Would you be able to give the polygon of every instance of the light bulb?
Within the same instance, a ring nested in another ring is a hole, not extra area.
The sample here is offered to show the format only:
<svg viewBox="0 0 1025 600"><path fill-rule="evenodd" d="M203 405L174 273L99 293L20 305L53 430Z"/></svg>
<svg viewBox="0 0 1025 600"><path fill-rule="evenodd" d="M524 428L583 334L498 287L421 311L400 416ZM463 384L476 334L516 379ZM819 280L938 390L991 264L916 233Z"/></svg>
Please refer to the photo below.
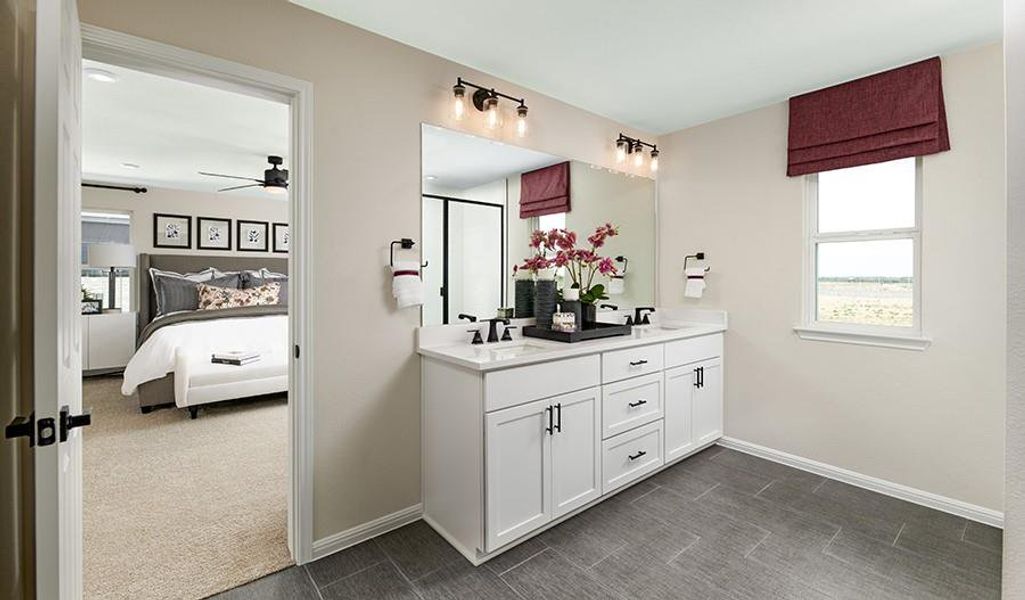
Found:
<svg viewBox="0 0 1025 600"><path fill-rule="evenodd" d="M651 151L650 156L651 156L650 169L653 172L657 172L659 167L659 153L656 147Z"/></svg>
<svg viewBox="0 0 1025 600"><path fill-rule="evenodd" d="M499 118L498 101L496 97L491 96L484 100L485 126L489 129L493 130L499 127L500 122Z"/></svg>
<svg viewBox="0 0 1025 600"><path fill-rule="evenodd" d="M453 88L453 115L456 120L462 120L465 114L466 109L465 92L465 87L458 83Z"/></svg>
<svg viewBox="0 0 1025 600"><path fill-rule="evenodd" d="M616 163L623 163L626 159L628 153L628 149L627 142L621 139L617 141L616 146Z"/></svg>
<svg viewBox="0 0 1025 600"><path fill-rule="evenodd" d="M279 186L267 185L263 187L266 191L274 195L282 196L287 194L287 188Z"/></svg>
<svg viewBox="0 0 1025 600"><path fill-rule="evenodd" d="M644 155L642 147L638 144L634 147L633 154L633 163L635 167L639 167L643 165L644 161Z"/></svg>
<svg viewBox="0 0 1025 600"><path fill-rule="evenodd" d="M528 126L527 123L527 116L528 110L526 106L521 103L517 108L517 135L522 138L526 136Z"/></svg>

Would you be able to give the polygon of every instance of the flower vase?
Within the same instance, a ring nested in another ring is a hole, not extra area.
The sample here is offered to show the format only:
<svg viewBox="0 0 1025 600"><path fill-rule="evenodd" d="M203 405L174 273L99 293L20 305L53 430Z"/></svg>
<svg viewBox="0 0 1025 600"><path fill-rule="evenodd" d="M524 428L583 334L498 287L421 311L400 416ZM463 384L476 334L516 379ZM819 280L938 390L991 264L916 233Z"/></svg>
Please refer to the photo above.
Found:
<svg viewBox="0 0 1025 600"><path fill-rule="evenodd" d="M534 314L537 326L545 328L550 328L552 323L552 317L556 308L556 282L552 279L539 279L536 283L535 287L534 308Z"/></svg>
<svg viewBox="0 0 1025 600"><path fill-rule="evenodd" d="M597 319L597 308L595 304L591 303L582 304L582 322L581 329L592 329L596 327Z"/></svg>
<svg viewBox="0 0 1025 600"><path fill-rule="evenodd" d="M535 300L535 281L531 279L525 279L519 278L515 280L515 299L514 310L515 318L530 318L535 316L534 304Z"/></svg>

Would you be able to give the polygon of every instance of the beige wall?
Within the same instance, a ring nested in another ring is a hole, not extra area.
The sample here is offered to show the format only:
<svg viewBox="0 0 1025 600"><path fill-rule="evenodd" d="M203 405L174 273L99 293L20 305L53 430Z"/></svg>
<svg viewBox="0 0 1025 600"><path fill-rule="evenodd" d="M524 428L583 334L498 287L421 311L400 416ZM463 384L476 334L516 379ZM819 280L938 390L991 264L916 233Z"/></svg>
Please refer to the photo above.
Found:
<svg viewBox="0 0 1025 600"><path fill-rule="evenodd" d="M198 192L149 187L146 194L86 187L82 191L82 210L110 210L131 212L132 241L137 253L257 256L261 253L232 251L196 250L196 241L198 234L196 217L232 218L232 248L237 247L237 219L248 220L287 223L289 219L289 208L287 200L261 197ZM192 249L153 248L153 213L178 214L192 216ZM269 240L267 255L271 255L272 244ZM268 226L268 236L272 235L272 226Z"/></svg>
<svg viewBox="0 0 1025 600"><path fill-rule="evenodd" d="M727 335L726 435L995 510L1003 510L1003 437L1005 373L1005 229L1002 60L1000 46L994 45L944 57L944 85L952 151L923 158L923 314L925 333L935 339L930 349L920 352L798 340L792 329L801 319L803 223L803 179L786 177L787 104L779 104L661 137L663 162L660 176L661 304L720 307L729 311L730 329ZM697 301L683 300L682 256L703 250L712 269L704 299Z"/></svg>
<svg viewBox="0 0 1025 600"><path fill-rule="evenodd" d="M597 116L279 0L218 1L79 0L82 21L300 78L314 83L313 223L312 236L313 389L315 413L314 536L319 539L416 504L420 501L419 362L414 352L414 332L419 322L419 310L395 310L387 268L389 240L420 235L420 123L428 122L489 137L477 118L450 123L450 89L458 75L527 98L532 129L525 145L552 154L612 167L612 143L619 132L645 137ZM510 129L506 142L516 142Z"/></svg>
<svg viewBox="0 0 1025 600"><path fill-rule="evenodd" d="M1008 180L1008 370L1005 525L1004 534L1003 592L1005 598L1025 598L1025 171L1021 167L1025 162L1025 0L1008 0L1005 4L1005 65L1007 98L1007 150Z"/></svg>

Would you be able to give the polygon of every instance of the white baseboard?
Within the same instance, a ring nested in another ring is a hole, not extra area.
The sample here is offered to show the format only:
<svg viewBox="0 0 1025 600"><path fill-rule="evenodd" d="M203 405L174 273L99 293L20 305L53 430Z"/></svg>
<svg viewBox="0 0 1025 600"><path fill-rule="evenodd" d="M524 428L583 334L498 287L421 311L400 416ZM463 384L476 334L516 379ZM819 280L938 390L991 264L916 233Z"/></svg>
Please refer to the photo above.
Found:
<svg viewBox="0 0 1025 600"><path fill-rule="evenodd" d="M422 513L422 503L414 505L401 510L378 518L366 523L315 541L313 545L312 559L317 560L398 528L421 519Z"/></svg>
<svg viewBox="0 0 1025 600"><path fill-rule="evenodd" d="M829 478L886 495L1003 529L1004 513L997 511L870 476L737 439L723 436L718 442L722 446Z"/></svg>

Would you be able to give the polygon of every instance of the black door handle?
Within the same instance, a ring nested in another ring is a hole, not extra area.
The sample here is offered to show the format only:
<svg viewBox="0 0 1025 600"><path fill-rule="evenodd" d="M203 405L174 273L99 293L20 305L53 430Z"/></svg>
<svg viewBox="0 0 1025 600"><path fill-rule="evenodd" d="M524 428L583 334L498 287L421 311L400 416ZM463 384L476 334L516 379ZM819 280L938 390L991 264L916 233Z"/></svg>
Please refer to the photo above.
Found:
<svg viewBox="0 0 1025 600"><path fill-rule="evenodd" d="M547 414L548 418L548 425L544 430L550 435L552 435L554 431L553 418L553 409L550 405L544 409Z"/></svg>
<svg viewBox="0 0 1025 600"><path fill-rule="evenodd" d="M643 359L641 360L633 361L629 362L630 367L631 366L639 366L645 364L649 363L648 362L648 361Z"/></svg>
<svg viewBox="0 0 1025 600"><path fill-rule="evenodd" d="M556 426L555 427L558 432L562 433L562 418L561 403L556 404L557 418Z"/></svg>
<svg viewBox="0 0 1025 600"><path fill-rule="evenodd" d="M647 454L646 451L639 451L637 454L633 455L628 455L628 459L632 461L633 461Z"/></svg>
<svg viewBox="0 0 1025 600"><path fill-rule="evenodd" d="M30 448L35 445L35 422L34 413L30 413L29 417L16 416L5 428L4 433L6 439L13 439L21 437L28 438Z"/></svg>
<svg viewBox="0 0 1025 600"><path fill-rule="evenodd" d="M641 399L636 402L632 402L628 403L628 406L632 408L637 407L643 405L647 403L647 400Z"/></svg>
<svg viewBox="0 0 1025 600"><path fill-rule="evenodd" d="M63 442L67 440L69 431L76 428L87 426L91 424L91 412L88 408L79 415L71 415L69 407L66 405L61 407L60 411L59 428L59 441Z"/></svg>

